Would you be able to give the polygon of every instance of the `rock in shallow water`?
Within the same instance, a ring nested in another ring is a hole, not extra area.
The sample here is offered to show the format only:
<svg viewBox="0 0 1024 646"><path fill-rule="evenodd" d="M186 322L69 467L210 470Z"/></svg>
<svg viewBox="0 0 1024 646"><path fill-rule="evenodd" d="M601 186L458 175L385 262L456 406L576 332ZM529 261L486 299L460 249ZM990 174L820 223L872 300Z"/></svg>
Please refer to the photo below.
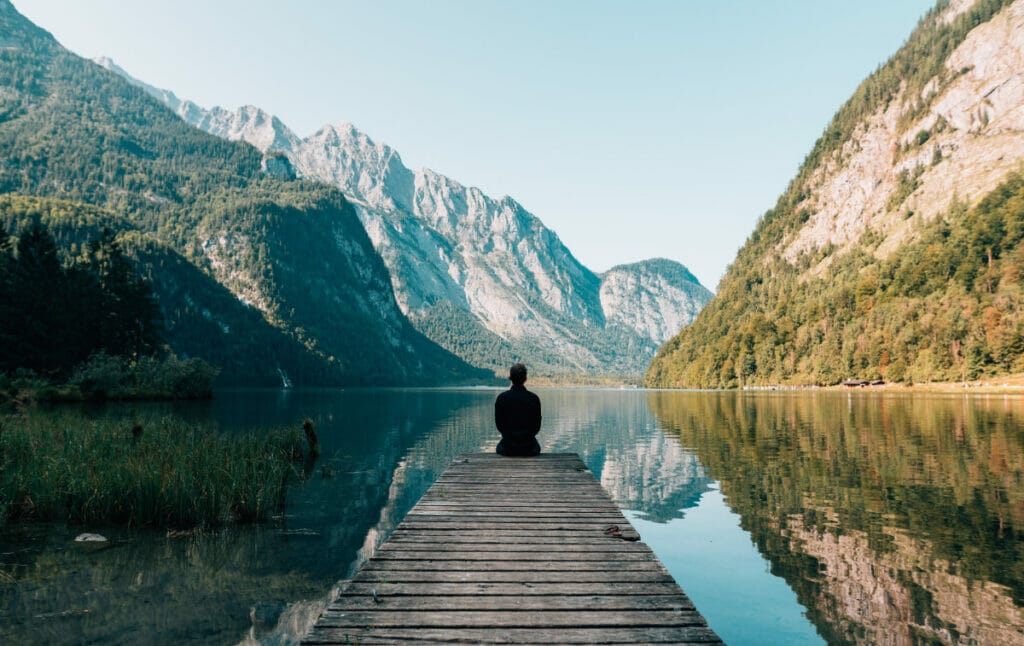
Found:
<svg viewBox="0 0 1024 646"><path fill-rule="evenodd" d="M78 543L107 542L108 540L107 538L101 535L93 533L82 533L75 538L75 542Z"/></svg>

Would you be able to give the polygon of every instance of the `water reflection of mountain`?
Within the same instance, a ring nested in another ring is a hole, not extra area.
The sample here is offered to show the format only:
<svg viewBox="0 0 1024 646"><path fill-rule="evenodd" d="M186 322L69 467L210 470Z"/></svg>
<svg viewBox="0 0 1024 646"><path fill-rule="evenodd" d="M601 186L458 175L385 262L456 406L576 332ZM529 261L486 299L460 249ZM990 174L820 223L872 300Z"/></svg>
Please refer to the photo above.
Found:
<svg viewBox="0 0 1024 646"><path fill-rule="evenodd" d="M661 435L654 435L648 438L638 440L633 447L610 451L605 457L600 479L601 483L620 507L641 512L640 518L663 523L683 516L684 510L697 505L702 495L707 491L712 480L706 476L705 470L693 452L683 450L675 439Z"/></svg>
<svg viewBox="0 0 1024 646"><path fill-rule="evenodd" d="M711 482L694 453L681 447L676 439L657 432L654 417L644 395L635 391L608 391L599 393L583 390L541 390L545 418L540 437L544 450L550 452L578 452L619 506L642 512L648 519L660 522L681 517L683 510L696 504ZM441 417L432 431L421 436L408 450L391 477L392 489L373 534L385 537L456 455L464 452L492 451L497 438L493 425L493 399L495 392L480 394L473 400Z"/></svg>
<svg viewBox="0 0 1024 646"><path fill-rule="evenodd" d="M651 393L650 402L662 424L686 446L692 446L721 487L774 572L787 580L822 635L832 643L877 643L881 644L950 643L1008 644L1024 642L1024 470L1024 403L1020 399L908 397L833 394L795 395L724 393Z"/></svg>
<svg viewBox="0 0 1024 646"><path fill-rule="evenodd" d="M545 418L543 441L544 450L578 452L612 498L620 507L641 512L642 517L659 523L681 517L685 509L694 506L712 482L692 450L682 448L677 440L658 432L655 418L644 393L636 391L603 391L562 390L542 392L546 409L553 412Z"/></svg>

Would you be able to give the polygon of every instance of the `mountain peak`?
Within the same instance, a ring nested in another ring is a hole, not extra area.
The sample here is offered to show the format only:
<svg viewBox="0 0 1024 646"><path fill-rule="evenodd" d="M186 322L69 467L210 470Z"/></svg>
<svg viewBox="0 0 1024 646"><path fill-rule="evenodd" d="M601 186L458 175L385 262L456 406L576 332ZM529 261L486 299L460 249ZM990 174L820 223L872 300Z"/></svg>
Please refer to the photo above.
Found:
<svg viewBox="0 0 1024 646"><path fill-rule="evenodd" d="M656 271L663 274L672 275L678 280L692 283L704 287L685 265L677 261L661 257L657 257L634 262L617 265L602 274L605 276L614 272L625 272Z"/></svg>
<svg viewBox="0 0 1024 646"><path fill-rule="evenodd" d="M609 323L618 324L640 331L660 345L676 334L692 320L713 296L683 264L662 257L616 266L601 275L600 300Z"/></svg>
<svg viewBox="0 0 1024 646"><path fill-rule="evenodd" d="M330 133L338 142L348 142L349 147L354 146L367 151L371 150L376 151L375 157L383 160L393 156L398 157L398 152L385 143L377 142L366 133L347 120L336 123L325 125L314 137L321 133Z"/></svg>
<svg viewBox="0 0 1024 646"><path fill-rule="evenodd" d="M477 366L503 366L508 355L535 356L543 373L636 373L643 369L659 343L690 321L711 296L683 266L658 260L630 271L621 267L605 282L580 263L552 230L509 195L496 199L430 168L410 171L392 147L376 141L349 121L330 122L302 140L293 136L272 142L265 135L285 128L277 119L247 105L233 114L216 109L177 110L189 123L219 136L248 141L264 152L281 151L299 176L326 182L342 189L356 205L364 228L391 273L392 285L400 307L426 335Z"/></svg>
<svg viewBox="0 0 1024 646"><path fill-rule="evenodd" d="M98 56L91 61L103 68L120 76L126 80L131 84L143 90L169 107L173 110L180 113L183 103L173 92L152 86L144 82L133 76L115 62L112 58L105 56Z"/></svg>
<svg viewBox="0 0 1024 646"><path fill-rule="evenodd" d="M336 124L330 124L329 127L339 134L351 137L369 139L368 135L367 135L350 122L346 121L341 121Z"/></svg>
<svg viewBox="0 0 1024 646"><path fill-rule="evenodd" d="M142 89L177 113L183 120L212 134L228 139L246 141L264 152L289 148L298 138L276 117L256 106L247 103L234 111L217 106L206 109L188 100L182 101L173 92L150 85L134 77L109 57L101 56L93 59L94 63L122 77L133 85Z"/></svg>
<svg viewBox="0 0 1024 646"><path fill-rule="evenodd" d="M116 71L124 76L128 75L114 62L112 58L105 56L99 56L92 59L92 61L104 68L112 71ZM5 0L0 0L1 5Z"/></svg>

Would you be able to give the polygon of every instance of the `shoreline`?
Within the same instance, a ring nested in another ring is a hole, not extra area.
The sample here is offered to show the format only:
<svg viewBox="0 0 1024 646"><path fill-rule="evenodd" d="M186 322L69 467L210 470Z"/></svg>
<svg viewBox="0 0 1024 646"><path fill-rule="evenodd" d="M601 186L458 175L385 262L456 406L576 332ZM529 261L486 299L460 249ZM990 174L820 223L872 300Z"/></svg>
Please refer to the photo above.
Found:
<svg viewBox="0 0 1024 646"><path fill-rule="evenodd" d="M1024 395L1024 372L1009 375L967 381L943 382L931 382L911 384L897 383L888 383L873 385L857 385L851 386L840 384L826 386L806 385L782 385L748 386L738 389L740 391L815 391L838 392L889 392L908 393L921 392L951 394L971 393L988 394L1011 394Z"/></svg>

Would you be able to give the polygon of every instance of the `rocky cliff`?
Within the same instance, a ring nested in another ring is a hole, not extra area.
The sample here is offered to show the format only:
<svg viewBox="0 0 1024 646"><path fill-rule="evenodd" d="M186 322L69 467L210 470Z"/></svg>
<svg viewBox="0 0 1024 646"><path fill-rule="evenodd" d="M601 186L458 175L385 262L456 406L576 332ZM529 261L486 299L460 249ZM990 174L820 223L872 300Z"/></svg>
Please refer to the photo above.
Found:
<svg viewBox="0 0 1024 646"><path fill-rule="evenodd" d="M835 383L847 377L882 378L891 381L953 380L1023 370L1024 328L1020 276L1024 263L1019 202L1024 187L1018 174L1024 155L1024 1L959 0L941 3L925 17L903 47L862 84L834 118L775 207L766 212L721 283L717 298L691 325L662 349L645 378L649 385L734 386L777 383Z"/></svg>
<svg viewBox="0 0 1024 646"><path fill-rule="evenodd" d="M354 205L372 242L389 269L394 295L404 313L429 337L471 363L501 372L512 359L522 357L544 374L576 373L640 374L658 346L690 321L712 295L682 265L665 259L616 268L599 277L580 263L552 230L512 198L495 199L429 169L409 170L394 149L373 140L350 124L329 125L301 140L276 118L250 105L231 112L218 108L207 110L128 77L193 125L223 138L247 141L263 151L285 154L298 176L317 179L341 188ZM108 59L96 59L99 64L122 75L128 76Z"/></svg>
<svg viewBox="0 0 1024 646"><path fill-rule="evenodd" d="M601 275L600 302L609 324L617 324L629 329L637 330L643 336L660 344L666 341L691 322L698 314L711 295L686 268L675 262L664 259L653 259L631 264L617 266Z"/></svg>

